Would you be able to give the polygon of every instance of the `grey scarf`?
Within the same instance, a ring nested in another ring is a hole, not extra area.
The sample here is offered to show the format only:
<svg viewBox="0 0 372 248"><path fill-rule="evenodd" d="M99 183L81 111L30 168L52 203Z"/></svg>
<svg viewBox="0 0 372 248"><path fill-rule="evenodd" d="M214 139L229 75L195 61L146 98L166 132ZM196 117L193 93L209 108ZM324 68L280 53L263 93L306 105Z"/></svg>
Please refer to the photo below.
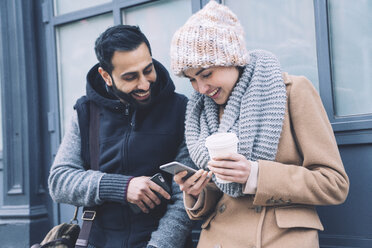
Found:
<svg viewBox="0 0 372 248"><path fill-rule="evenodd" d="M276 155L285 113L286 101L286 90L282 76L279 62L273 54L262 50L250 51L250 60L239 80L235 86L229 98L222 117L219 124L218 111L219 107L212 99L197 92L193 93L188 103L186 115L185 132L186 143L191 157L195 164L200 168L207 169L207 164L210 159L205 143L205 139L210 135L217 132L235 132L239 139L238 152L243 155L249 160L253 161L262 160L274 160ZM216 182L215 177L213 179L219 189L230 196L238 197L243 195L243 185L236 183L221 184Z"/></svg>

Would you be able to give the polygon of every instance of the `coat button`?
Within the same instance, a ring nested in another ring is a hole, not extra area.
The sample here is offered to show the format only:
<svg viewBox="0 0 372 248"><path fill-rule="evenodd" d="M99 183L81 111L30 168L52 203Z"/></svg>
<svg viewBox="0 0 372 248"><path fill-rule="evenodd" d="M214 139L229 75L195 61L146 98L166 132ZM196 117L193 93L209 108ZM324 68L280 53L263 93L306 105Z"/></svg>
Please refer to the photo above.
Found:
<svg viewBox="0 0 372 248"><path fill-rule="evenodd" d="M271 198L266 201L266 204L274 204L275 202L273 195Z"/></svg>
<svg viewBox="0 0 372 248"><path fill-rule="evenodd" d="M256 213L260 213L262 210L262 206L256 206L255 209Z"/></svg>
<svg viewBox="0 0 372 248"><path fill-rule="evenodd" d="M222 204L219 209L219 212L222 213L225 211L226 207L226 205L224 204Z"/></svg>

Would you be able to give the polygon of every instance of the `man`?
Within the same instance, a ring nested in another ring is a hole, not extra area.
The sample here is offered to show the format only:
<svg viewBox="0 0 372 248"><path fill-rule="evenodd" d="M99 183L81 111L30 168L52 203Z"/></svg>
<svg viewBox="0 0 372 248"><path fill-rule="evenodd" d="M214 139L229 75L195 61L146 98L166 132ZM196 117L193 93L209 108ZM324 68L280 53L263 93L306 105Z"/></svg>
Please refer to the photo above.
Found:
<svg viewBox="0 0 372 248"><path fill-rule="evenodd" d="M97 38L95 45L95 50L99 63L88 72L87 78L86 95L77 101L73 117L64 137L51 169L48 182L51 196L56 202L95 208L96 215L89 238L89 247L126 247L130 248L157 247L182 248L191 228L191 223L184 210L182 194L170 175L166 179L169 183L173 182L171 196L158 185L150 180L150 177L160 171L158 166L185 156L185 146L183 141L184 133L184 117L187 98L174 92L175 88L166 69L158 62L152 58L150 44L138 27L123 25L118 25L108 29ZM93 103L99 108L99 171L90 170L89 141L89 106ZM142 210L136 215L129 204L135 204Z"/></svg>

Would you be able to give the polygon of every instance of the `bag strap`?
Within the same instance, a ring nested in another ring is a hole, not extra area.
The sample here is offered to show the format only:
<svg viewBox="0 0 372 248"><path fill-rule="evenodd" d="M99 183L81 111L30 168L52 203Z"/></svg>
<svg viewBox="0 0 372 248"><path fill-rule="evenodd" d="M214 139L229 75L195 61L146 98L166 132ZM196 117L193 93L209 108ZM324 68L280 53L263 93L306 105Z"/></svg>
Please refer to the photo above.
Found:
<svg viewBox="0 0 372 248"><path fill-rule="evenodd" d="M91 100L89 104L90 111L89 135L89 144L91 168L93 170L99 170L99 109L97 105ZM91 208L84 210L82 217L83 222L81 230L78 238L76 242L75 248L83 248L87 247L90 233L93 222L96 215L95 208Z"/></svg>
<svg viewBox="0 0 372 248"><path fill-rule="evenodd" d="M89 128L90 126L89 133L89 145L90 153L91 169L94 170L99 170L99 118L99 109L97 105L92 101L90 101L90 121Z"/></svg>

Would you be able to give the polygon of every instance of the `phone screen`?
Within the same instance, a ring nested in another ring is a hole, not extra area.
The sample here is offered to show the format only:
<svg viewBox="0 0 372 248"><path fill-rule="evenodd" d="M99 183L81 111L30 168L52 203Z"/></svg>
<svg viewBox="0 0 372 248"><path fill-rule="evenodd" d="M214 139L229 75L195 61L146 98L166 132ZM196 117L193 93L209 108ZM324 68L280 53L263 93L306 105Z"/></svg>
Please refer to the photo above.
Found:
<svg viewBox="0 0 372 248"><path fill-rule="evenodd" d="M196 170L192 168L178 162L174 161L164 165L160 166L160 169L174 175L178 173L186 170L188 172L187 175L182 179L186 179L193 175L196 171Z"/></svg>

